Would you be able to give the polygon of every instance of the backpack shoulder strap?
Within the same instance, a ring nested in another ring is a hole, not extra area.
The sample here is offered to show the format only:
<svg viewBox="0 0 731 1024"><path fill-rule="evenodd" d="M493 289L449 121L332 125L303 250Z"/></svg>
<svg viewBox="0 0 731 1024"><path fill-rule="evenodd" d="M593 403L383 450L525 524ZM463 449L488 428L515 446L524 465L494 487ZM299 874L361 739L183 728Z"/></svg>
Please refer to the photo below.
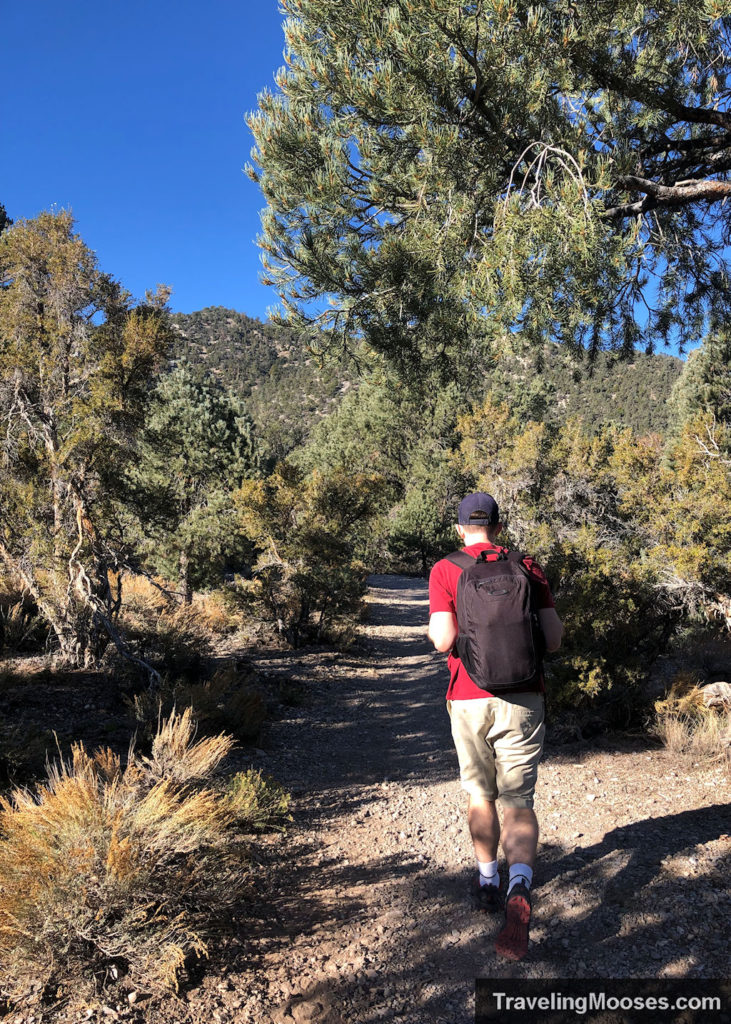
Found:
<svg viewBox="0 0 731 1024"><path fill-rule="evenodd" d="M476 562L476 558L464 550L460 549L446 556L446 560L457 566L461 569L465 569Z"/></svg>
<svg viewBox="0 0 731 1024"><path fill-rule="evenodd" d="M535 598L535 580L532 576L529 569L525 564L525 559L529 556L522 552L518 551L510 551L507 556L508 560L512 561L518 564L519 568L527 579L530 586L531 605L534 606Z"/></svg>

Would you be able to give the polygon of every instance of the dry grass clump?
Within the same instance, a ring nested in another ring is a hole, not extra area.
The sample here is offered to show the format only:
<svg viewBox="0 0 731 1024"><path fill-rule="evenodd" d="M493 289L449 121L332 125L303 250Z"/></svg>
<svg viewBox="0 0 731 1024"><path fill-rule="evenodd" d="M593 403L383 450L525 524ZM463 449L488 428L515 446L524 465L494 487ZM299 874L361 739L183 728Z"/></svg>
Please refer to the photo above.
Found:
<svg viewBox="0 0 731 1024"><path fill-rule="evenodd" d="M228 635L244 626L245 619L240 608L236 607L235 595L231 589L220 589L203 593L197 593L194 597L193 604L197 609L202 620L211 633L218 635Z"/></svg>
<svg viewBox="0 0 731 1024"><path fill-rule="evenodd" d="M234 594L225 584L216 590L196 592L193 596L192 603L188 605L181 604L174 584L159 577L154 580L125 573L123 588L124 602L122 615L138 627L145 625L149 628L161 617L163 628L171 619L179 624L194 622L198 628L215 635L227 635L241 627L243 619Z"/></svg>
<svg viewBox="0 0 731 1024"><path fill-rule="evenodd" d="M160 649L165 662L178 659L184 654L189 657L192 651L199 657L209 652L211 643L210 633L197 608L193 605L175 605L163 610L153 622L154 629L153 638Z"/></svg>
<svg viewBox="0 0 731 1024"><path fill-rule="evenodd" d="M48 629L35 611L28 608L24 600L20 599L6 604L0 602L0 639L7 650L17 651L37 648L42 646Z"/></svg>
<svg viewBox="0 0 731 1024"><path fill-rule="evenodd" d="M205 658L212 652L212 634L195 605L168 604L161 608L135 600L122 609L121 624L127 637L134 641L140 654L163 672L169 672L179 676L198 674Z"/></svg>
<svg viewBox="0 0 731 1024"><path fill-rule="evenodd" d="M692 717L703 713L705 706L699 677L695 672L683 671L676 674L669 690L664 698L655 702L655 710L659 715L667 717L688 716Z"/></svg>
<svg viewBox="0 0 731 1024"><path fill-rule="evenodd" d="M239 827L244 831L260 831L268 829L284 830L285 823L293 820L289 812L290 796L276 781L263 775L260 770L251 768L245 772L236 774L231 780L227 788L231 808Z"/></svg>
<svg viewBox="0 0 731 1024"><path fill-rule="evenodd" d="M720 714L711 711L699 717L683 716L670 716L660 717L655 724L653 732L674 756L695 763L726 758L731 760L731 714Z"/></svg>
<svg viewBox="0 0 731 1024"><path fill-rule="evenodd" d="M0 803L0 957L17 999L30 981L42 977L47 992L78 987L79 983L103 977L112 966L135 986L176 988L188 958L206 956L206 937L221 911L241 895L243 880L242 848L231 829L237 815L226 793L209 782L233 743L226 735L194 741L194 721L189 708L163 722L147 758L130 751L126 766L108 749L89 755L81 745L74 746L71 759L49 769L47 782L32 792L18 789Z"/></svg>
<svg viewBox="0 0 731 1024"><path fill-rule="evenodd" d="M166 680L159 691L136 695L133 702L135 719L142 728L142 733L150 735L160 716L160 708L165 715L173 706L191 708L193 716L200 729L208 733L226 729L242 742L254 742L258 739L266 714L266 704L260 693L251 687L257 675L250 666L238 664L232 661L217 670L210 679L192 683L182 680Z"/></svg>
<svg viewBox="0 0 731 1024"><path fill-rule="evenodd" d="M675 679L666 697L655 703L656 718L650 730L675 757L695 763L731 757L731 711L720 702L710 703L696 677L689 673L681 673Z"/></svg>
<svg viewBox="0 0 731 1024"><path fill-rule="evenodd" d="M173 597L176 586L161 578L157 578L153 581L146 577L125 574L123 586L124 600L124 614L149 622L153 621L163 613L169 614L171 610L183 608L210 632L216 634L228 634L241 626L242 618L231 591L223 587L216 590L195 593L191 605L183 606Z"/></svg>
<svg viewBox="0 0 731 1024"><path fill-rule="evenodd" d="M151 579L145 576L125 573L123 579L124 607L130 609L134 609L137 613L158 614L171 604L171 597L164 591L172 589L165 580L158 578ZM116 574L110 572L110 583L116 587L117 579Z"/></svg>

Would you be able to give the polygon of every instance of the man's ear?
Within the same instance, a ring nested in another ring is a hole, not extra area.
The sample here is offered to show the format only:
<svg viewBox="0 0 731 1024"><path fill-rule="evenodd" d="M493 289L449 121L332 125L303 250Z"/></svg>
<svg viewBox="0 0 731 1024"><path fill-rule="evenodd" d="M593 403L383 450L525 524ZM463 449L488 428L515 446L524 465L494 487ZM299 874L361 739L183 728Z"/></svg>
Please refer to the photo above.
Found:
<svg viewBox="0 0 731 1024"><path fill-rule="evenodd" d="M501 533L503 528L503 524L499 521L494 527L493 535L497 538Z"/></svg>

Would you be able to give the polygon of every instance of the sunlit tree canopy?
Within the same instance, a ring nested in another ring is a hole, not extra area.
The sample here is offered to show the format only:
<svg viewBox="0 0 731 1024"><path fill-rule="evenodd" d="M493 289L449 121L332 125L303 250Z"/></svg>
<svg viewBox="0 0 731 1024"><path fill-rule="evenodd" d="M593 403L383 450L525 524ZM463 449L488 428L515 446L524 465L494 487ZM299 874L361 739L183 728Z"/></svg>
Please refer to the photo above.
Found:
<svg viewBox="0 0 731 1024"><path fill-rule="evenodd" d="M350 0L284 0L286 62L249 121L256 140L251 171L266 199L261 239L267 280L279 289L283 317L335 348L364 346L388 358L406 372L432 365L470 367L490 346L518 335L534 346L548 339L591 350L698 341L712 323L727 316L731 124L728 77L731 10L728 0L661 0L654 4L561 0L536 5L519 0L481 0L471 5L444 0Z"/></svg>

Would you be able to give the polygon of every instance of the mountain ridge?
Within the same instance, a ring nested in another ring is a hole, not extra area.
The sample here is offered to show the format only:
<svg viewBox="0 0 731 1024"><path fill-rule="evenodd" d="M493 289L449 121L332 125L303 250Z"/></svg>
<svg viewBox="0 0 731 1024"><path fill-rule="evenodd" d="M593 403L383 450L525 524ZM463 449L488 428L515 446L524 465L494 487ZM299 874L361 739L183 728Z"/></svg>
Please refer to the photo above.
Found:
<svg viewBox="0 0 731 1024"><path fill-rule="evenodd" d="M314 424L332 411L346 391L357 382L350 373L335 363L322 363L305 348L296 332L217 305L187 314L173 313L172 322L178 339L173 352L174 361L184 359L220 380L246 400L255 422L267 440L271 455L279 459L305 441ZM548 348L537 364L534 357L509 356L486 370L483 389L519 408L526 416L551 421L577 415L592 430L609 423L631 427L636 433L666 433L670 422L670 394L684 364L680 358L667 354L637 354L628 361L614 353L600 352L593 362L577 363L575 357L557 345ZM525 400L526 388L534 392L534 401Z"/></svg>

